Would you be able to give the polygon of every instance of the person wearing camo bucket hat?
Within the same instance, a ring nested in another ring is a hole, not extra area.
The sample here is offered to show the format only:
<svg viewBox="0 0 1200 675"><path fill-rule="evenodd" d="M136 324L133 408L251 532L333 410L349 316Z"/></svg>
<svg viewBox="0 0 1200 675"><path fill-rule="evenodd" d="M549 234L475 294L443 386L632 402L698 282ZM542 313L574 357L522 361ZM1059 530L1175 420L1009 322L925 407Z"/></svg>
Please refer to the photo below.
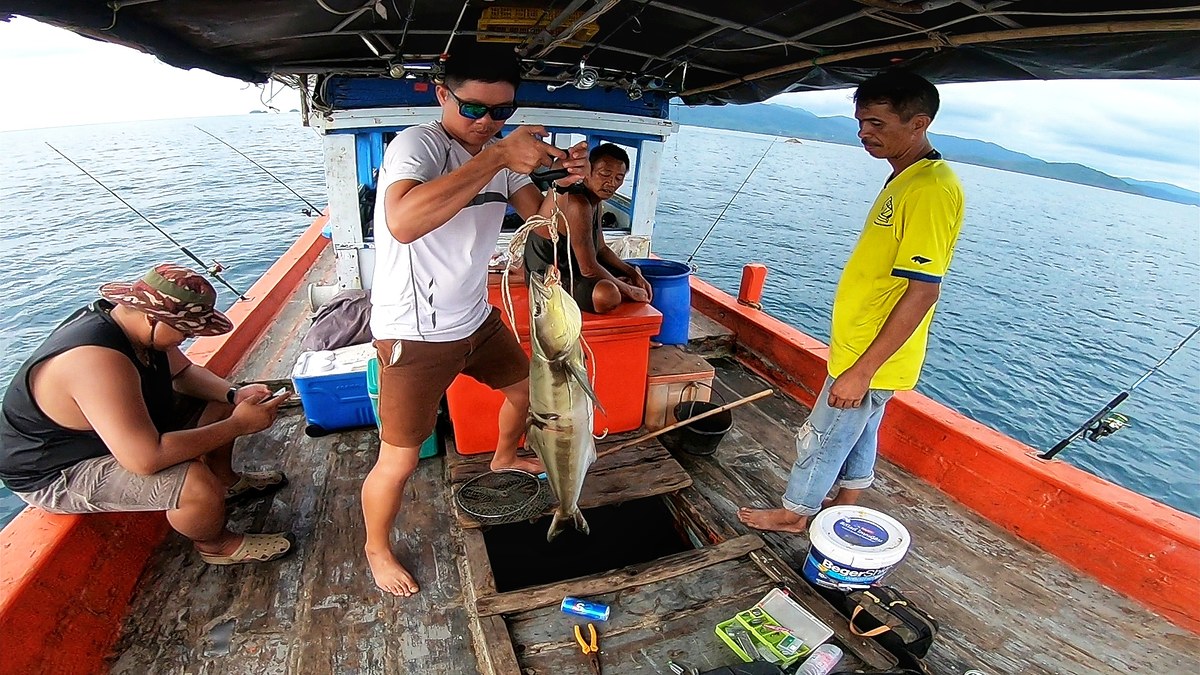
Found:
<svg viewBox="0 0 1200 675"><path fill-rule="evenodd" d="M162 264L149 271L144 277L132 282L114 282L100 286L100 295L111 303L136 309L150 317L173 328L189 337L210 336L223 334L232 330L233 324L225 315L215 309L216 292L212 285L200 275L186 268L170 264Z"/></svg>
<svg viewBox="0 0 1200 675"><path fill-rule="evenodd" d="M287 482L279 471L235 472L231 466L235 439L270 428L287 396L273 397L261 383L238 387L189 360L179 347L188 338L225 334L234 324L216 308L217 291L202 275L179 265L160 264L135 281L106 283L99 289L100 299L70 315L21 366L4 394L0 417L0 480L29 505L56 513L163 511L174 529L191 540L205 563L223 565L274 560L290 552L296 545L291 533L233 533L226 525L226 504L273 493Z"/></svg>

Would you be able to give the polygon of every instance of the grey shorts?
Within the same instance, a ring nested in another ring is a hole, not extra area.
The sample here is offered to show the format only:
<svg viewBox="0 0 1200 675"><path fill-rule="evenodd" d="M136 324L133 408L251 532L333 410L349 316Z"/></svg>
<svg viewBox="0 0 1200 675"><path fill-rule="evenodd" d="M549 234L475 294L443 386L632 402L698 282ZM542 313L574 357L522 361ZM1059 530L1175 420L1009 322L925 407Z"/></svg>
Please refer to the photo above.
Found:
<svg viewBox="0 0 1200 675"><path fill-rule="evenodd" d="M16 494L28 504L53 513L75 514L108 512L165 511L177 508L190 462L183 462L148 476L139 475L123 468L111 454L82 461L64 470L52 484L34 491Z"/></svg>

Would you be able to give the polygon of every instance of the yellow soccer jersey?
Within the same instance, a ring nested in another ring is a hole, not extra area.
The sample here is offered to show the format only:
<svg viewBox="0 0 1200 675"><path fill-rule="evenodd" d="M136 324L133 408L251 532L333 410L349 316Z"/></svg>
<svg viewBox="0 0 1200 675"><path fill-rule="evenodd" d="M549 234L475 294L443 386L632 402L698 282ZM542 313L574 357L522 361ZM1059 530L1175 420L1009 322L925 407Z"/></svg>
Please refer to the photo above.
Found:
<svg viewBox="0 0 1200 675"><path fill-rule="evenodd" d="M948 164L933 154L907 168L887 183L873 204L860 237L842 273L835 295L832 315L829 372L835 378L850 367L870 346L911 280L939 283L948 270L963 220L964 198L960 183ZM929 325L934 311L932 307L913 334L877 372L870 383L873 389L906 390L915 388L925 357Z"/></svg>

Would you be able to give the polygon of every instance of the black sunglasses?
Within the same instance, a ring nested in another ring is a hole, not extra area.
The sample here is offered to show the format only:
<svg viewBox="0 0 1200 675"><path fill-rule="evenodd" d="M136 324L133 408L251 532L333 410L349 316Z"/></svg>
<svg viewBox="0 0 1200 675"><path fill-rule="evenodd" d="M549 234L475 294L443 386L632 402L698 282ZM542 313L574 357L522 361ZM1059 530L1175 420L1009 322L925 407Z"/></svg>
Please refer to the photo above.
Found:
<svg viewBox="0 0 1200 675"><path fill-rule="evenodd" d="M469 102L463 100L447 87L446 90L453 99L458 103L460 115L471 120L477 120L482 118L489 114L494 121L502 121L511 117L516 111L518 107L513 103L491 106L476 102Z"/></svg>

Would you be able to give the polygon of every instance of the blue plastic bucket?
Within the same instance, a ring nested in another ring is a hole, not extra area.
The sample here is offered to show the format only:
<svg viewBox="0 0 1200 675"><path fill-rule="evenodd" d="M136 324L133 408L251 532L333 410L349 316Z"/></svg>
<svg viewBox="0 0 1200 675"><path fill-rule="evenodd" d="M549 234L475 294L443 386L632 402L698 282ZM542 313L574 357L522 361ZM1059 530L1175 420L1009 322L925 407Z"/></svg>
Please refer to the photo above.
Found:
<svg viewBox="0 0 1200 675"><path fill-rule="evenodd" d="M653 293L651 304L663 314L663 318L660 333L651 339L662 344L679 345L688 343L690 319L690 268L682 263L659 259L630 259L625 262L637 266L651 286Z"/></svg>

